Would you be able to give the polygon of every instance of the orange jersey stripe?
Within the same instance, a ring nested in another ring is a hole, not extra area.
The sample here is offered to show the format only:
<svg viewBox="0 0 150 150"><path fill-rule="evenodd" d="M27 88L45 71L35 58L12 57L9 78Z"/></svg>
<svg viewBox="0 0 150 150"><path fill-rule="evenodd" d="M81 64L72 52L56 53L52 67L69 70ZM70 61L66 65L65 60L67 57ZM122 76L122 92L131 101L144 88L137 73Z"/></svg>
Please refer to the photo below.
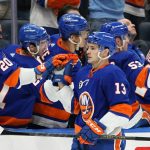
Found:
<svg viewBox="0 0 150 150"><path fill-rule="evenodd" d="M20 119L12 117L4 116L0 116L0 125L5 125L14 126L18 126L22 125L20 126L27 125L31 122L31 119Z"/></svg>
<svg viewBox="0 0 150 150"><path fill-rule="evenodd" d="M80 136L79 135L78 139L81 145L82 144L86 144L91 145L89 144L93 145L93 144L87 141Z"/></svg>
<svg viewBox="0 0 150 150"><path fill-rule="evenodd" d="M148 72L148 68L146 67L144 67L138 75L135 82L135 85L141 88L144 87L145 87L145 82L147 78Z"/></svg>
<svg viewBox="0 0 150 150"><path fill-rule="evenodd" d="M138 110L140 105L138 101L137 101L131 105L132 107L132 114L133 114Z"/></svg>
<svg viewBox="0 0 150 150"><path fill-rule="evenodd" d="M141 104L142 108L149 113L150 113L150 104Z"/></svg>
<svg viewBox="0 0 150 150"><path fill-rule="evenodd" d="M43 105L45 104L36 103L34 107L34 112L40 114L42 114L46 116L58 119L63 120L65 121L69 119L70 115L69 113L64 110L63 110L56 108L55 108L51 106Z"/></svg>
<svg viewBox="0 0 150 150"><path fill-rule="evenodd" d="M52 102L47 98L43 92L42 88L43 86L43 84L40 88L40 100L45 103L52 104Z"/></svg>
<svg viewBox="0 0 150 150"><path fill-rule="evenodd" d="M120 145L121 145L121 141L122 140L119 139L115 140L114 145L115 143L115 150L121 150ZM121 136L121 133L120 133L116 136Z"/></svg>
<svg viewBox="0 0 150 150"><path fill-rule="evenodd" d="M77 115L80 111L80 107L79 103L77 99L74 99L74 111L73 109L74 114L76 114Z"/></svg>
<svg viewBox="0 0 150 150"><path fill-rule="evenodd" d="M62 39L63 38L59 38L57 41L57 45L64 50L68 51L70 53L69 47L67 45Z"/></svg>
<svg viewBox="0 0 150 150"><path fill-rule="evenodd" d="M132 113L132 109L131 105L127 104L119 104L115 105L111 107L110 106L110 110L116 112L126 115L130 117Z"/></svg>
<svg viewBox="0 0 150 150"><path fill-rule="evenodd" d="M20 72L20 68L19 68L13 72L5 81L4 84L8 85L10 87L15 87L17 85L19 78Z"/></svg>
<svg viewBox="0 0 150 150"><path fill-rule="evenodd" d="M126 2L134 5L135 6L144 7L144 0L126 0Z"/></svg>

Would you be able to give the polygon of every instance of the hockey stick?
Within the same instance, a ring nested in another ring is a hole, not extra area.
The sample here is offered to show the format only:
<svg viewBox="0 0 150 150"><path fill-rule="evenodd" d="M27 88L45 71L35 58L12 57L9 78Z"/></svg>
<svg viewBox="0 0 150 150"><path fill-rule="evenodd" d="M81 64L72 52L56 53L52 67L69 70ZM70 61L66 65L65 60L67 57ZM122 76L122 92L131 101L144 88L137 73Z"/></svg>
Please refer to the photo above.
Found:
<svg viewBox="0 0 150 150"><path fill-rule="evenodd" d="M70 133L48 133L34 132L36 133L32 132L25 132L24 131L25 136L41 136L56 137L61 137L72 138L76 137L77 139L80 135L81 134L74 135L76 134ZM128 136L124 136L108 135L100 135L100 137L99 135L100 139L106 139L104 140L112 139L116 140L117 139L126 140L130 140L145 141L150 141L150 137L140 137ZM19 136L20 133L22 134L23 132L18 132L7 130L8 131L12 133L13 134L14 132L16 136L17 132Z"/></svg>
<svg viewBox="0 0 150 150"><path fill-rule="evenodd" d="M109 135L102 135L98 137L101 139L106 139L104 140L112 139L116 140L117 139L126 140L130 140L145 141L150 141L150 137L139 137L127 136L123 136ZM53 133L49 133L51 134L46 134L46 136L55 137L64 137L71 138L76 137L77 138L81 135L67 134L61 134L55 133L57 134ZM45 134L38 133L40 134L29 134L32 136L36 136L34 135L41 136L45 136Z"/></svg>

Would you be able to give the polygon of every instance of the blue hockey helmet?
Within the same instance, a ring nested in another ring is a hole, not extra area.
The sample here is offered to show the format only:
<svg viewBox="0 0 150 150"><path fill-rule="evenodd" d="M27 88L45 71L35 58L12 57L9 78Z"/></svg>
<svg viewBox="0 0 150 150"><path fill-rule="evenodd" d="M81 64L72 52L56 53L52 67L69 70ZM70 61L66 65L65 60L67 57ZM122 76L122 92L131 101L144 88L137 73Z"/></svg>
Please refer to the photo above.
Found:
<svg viewBox="0 0 150 150"><path fill-rule="evenodd" d="M107 23L103 24L100 30L102 32L106 32L112 34L115 38L117 36L121 37L127 35L128 33L128 29L126 25L120 22L109 22L111 23Z"/></svg>
<svg viewBox="0 0 150 150"><path fill-rule="evenodd" d="M40 41L45 40L49 41L47 40L49 40L49 36L46 31L43 27L40 27L34 24L26 24L22 26L19 31L19 40L22 45L23 48L28 49L28 48L31 43L35 45L36 46L38 46L40 43Z"/></svg>
<svg viewBox="0 0 150 150"><path fill-rule="evenodd" d="M102 24L102 26L100 28L100 32L103 32L110 33L111 27L110 23L106 23Z"/></svg>
<svg viewBox="0 0 150 150"><path fill-rule="evenodd" d="M72 34L80 35L81 33L81 31L83 31L87 29L88 27L88 25L86 19L80 15L76 14L64 14L59 20L58 25L59 23L59 30L61 35L64 39L68 39Z"/></svg>
<svg viewBox="0 0 150 150"><path fill-rule="evenodd" d="M97 45L101 48L98 50L103 51L104 49L105 48L109 48L109 56L113 55L113 54L115 51L116 46L114 38L110 33L102 32L92 32L94 33L90 34L87 41L88 43L92 43Z"/></svg>

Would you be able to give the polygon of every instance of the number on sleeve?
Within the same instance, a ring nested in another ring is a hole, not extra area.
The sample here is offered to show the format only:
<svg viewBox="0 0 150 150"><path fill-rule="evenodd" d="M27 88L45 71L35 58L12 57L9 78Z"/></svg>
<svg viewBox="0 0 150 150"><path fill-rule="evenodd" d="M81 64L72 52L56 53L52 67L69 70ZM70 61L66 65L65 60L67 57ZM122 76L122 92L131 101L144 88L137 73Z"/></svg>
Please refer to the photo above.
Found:
<svg viewBox="0 0 150 150"><path fill-rule="evenodd" d="M9 60L7 58L3 58L3 60L0 60L0 68L2 71L6 71L9 67L13 65L13 63Z"/></svg>
<svg viewBox="0 0 150 150"><path fill-rule="evenodd" d="M126 88L124 84L122 83L115 83L116 89L115 94L124 94L125 96L126 92Z"/></svg>

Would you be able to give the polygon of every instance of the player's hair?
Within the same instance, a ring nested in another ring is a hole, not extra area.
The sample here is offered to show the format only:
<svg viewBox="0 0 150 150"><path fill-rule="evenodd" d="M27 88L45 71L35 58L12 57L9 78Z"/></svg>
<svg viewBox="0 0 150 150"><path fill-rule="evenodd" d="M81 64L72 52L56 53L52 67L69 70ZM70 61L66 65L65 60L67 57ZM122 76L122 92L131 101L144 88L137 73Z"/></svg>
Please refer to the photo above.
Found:
<svg viewBox="0 0 150 150"><path fill-rule="evenodd" d="M69 5L67 5L65 6L58 11L57 19L57 23L61 17L62 16L65 14L66 14L71 10L75 10L79 12L79 9L77 7Z"/></svg>

